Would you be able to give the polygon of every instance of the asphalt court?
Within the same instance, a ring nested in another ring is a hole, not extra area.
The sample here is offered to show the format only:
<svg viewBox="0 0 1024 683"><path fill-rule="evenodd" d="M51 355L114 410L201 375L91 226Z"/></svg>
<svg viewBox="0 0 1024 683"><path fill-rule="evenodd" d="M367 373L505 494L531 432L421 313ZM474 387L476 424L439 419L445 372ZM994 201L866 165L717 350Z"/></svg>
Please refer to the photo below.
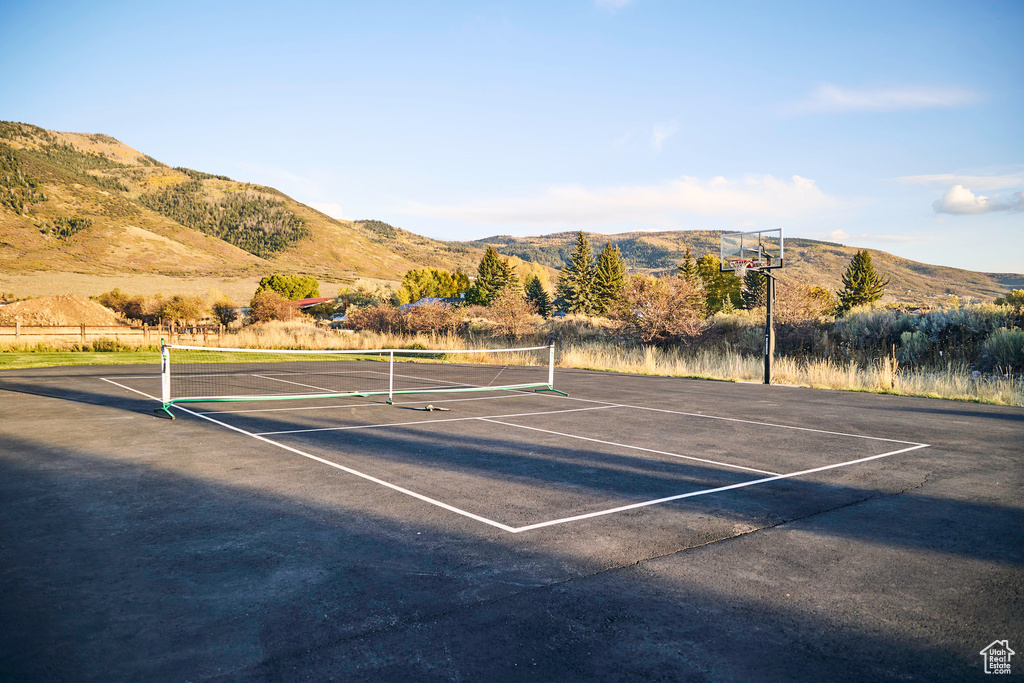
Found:
<svg viewBox="0 0 1024 683"><path fill-rule="evenodd" d="M502 530L518 533L656 505L686 505L685 500L707 495L744 495L743 488L771 485L782 478L826 476L830 468L869 466L869 461L924 448L925 444L866 434L856 434L747 419L738 415L708 415L658 407L526 391L504 391L475 394L398 396L393 406L376 397L269 402L189 403L174 409L181 417L204 419L238 434L240 449L246 439L257 439L311 460L310 476L327 467L374 482L391 490L380 499L385 506L389 495L406 495ZM158 379L142 375L104 379L108 382L152 397ZM343 487L345 481L333 479L324 485ZM422 411L428 405L447 410Z"/></svg>

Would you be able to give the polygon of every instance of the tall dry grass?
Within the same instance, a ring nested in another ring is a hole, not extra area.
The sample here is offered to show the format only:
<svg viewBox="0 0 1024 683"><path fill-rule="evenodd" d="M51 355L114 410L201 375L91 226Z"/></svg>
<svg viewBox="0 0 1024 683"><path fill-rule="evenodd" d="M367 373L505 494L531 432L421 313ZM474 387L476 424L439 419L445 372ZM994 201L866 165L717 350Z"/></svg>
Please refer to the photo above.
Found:
<svg viewBox="0 0 1024 683"><path fill-rule="evenodd" d="M986 376L973 377L967 365L953 363L940 370L907 368L890 358L883 358L865 366L828 360L809 360L778 356L773 367L775 382L817 388L874 392L1024 406L1024 383L1018 377ZM556 343L557 367L610 371L623 373L755 382L763 380L763 361L761 357L718 347L694 351L683 349L624 345L614 339L585 337ZM502 348L508 345L504 340L482 335L469 340L457 335L405 335L330 330L299 322L274 322L246 327L227 337L221 345L248 348L362 349L411 348L446 350L463 350L471 348ZM546 362L545 354L530 353L515 355L453 355L448 359L456 362L490 362L534 365ZM540 339L526 338L518 345L542 343Z"/></svg>

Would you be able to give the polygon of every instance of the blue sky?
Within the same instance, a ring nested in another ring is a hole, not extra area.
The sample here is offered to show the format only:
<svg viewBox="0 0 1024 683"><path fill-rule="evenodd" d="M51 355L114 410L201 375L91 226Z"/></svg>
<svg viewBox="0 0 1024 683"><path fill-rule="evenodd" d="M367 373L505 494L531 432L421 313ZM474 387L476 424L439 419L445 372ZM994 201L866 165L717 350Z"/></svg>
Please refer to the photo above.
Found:
<svg viewBox="0 0 1024 683"><path fill-rule="evenodd" d="M167 163L267 184L338 217L380 219L432 237L451 239L583 229L610 233L630 230L783 228L786 234L887 250L915 260L987 271L1024 273L1024 2L705 3L649 0L580 0L569 2L46 3L0 3L0 119L24 121L57 130L107 133Z"/></svg>

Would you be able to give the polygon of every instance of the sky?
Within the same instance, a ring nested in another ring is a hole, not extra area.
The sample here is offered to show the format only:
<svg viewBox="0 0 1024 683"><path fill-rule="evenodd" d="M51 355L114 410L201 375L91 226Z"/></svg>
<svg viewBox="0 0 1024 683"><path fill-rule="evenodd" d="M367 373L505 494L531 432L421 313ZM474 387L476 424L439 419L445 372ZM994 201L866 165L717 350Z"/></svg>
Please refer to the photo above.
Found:
<svg viewBox="0 0 1024 683"><path fill-rule="evenodd" d="M0 117L62 131L106 133L163 162L272 186L337 218L379 220L446 241L582 230L606 233L646 230L783 228L784 235L880 249L919 261L991 272L1024 271L1024 2L692 2L684 0L591 0L491 2L55 2L0 2Z"/></svg>

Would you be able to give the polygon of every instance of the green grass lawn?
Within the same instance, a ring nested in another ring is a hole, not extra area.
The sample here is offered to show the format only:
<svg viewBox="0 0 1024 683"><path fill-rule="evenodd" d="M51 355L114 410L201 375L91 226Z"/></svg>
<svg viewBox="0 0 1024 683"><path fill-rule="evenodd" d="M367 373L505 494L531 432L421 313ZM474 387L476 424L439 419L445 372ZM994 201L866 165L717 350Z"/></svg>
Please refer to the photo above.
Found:
<svg viewBox="0 0 1024 683"><path fill-rule="evenodd" d="M0 356L0 370L79 365L127 365L160 364L160 351L128 351L106 352L80 351L1 351Z"/></svg>

